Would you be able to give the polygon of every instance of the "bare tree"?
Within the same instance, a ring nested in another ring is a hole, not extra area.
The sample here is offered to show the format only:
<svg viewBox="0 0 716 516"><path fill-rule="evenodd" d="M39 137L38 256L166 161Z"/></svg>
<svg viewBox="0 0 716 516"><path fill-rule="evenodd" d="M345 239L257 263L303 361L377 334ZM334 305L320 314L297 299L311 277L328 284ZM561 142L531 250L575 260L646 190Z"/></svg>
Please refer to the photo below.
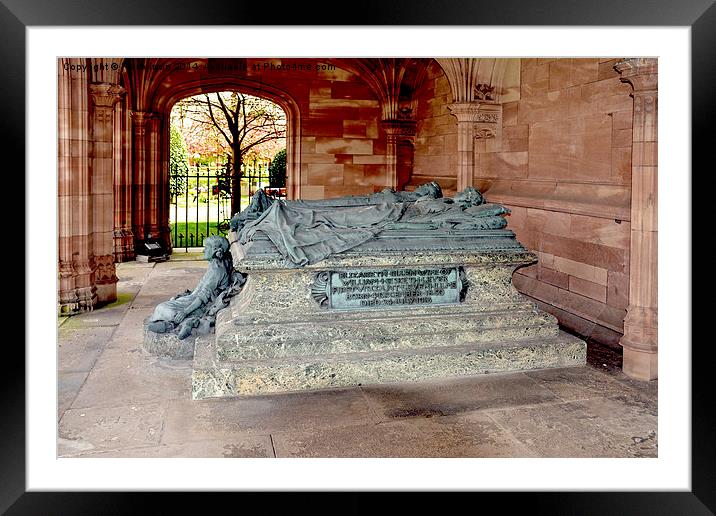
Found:
<svg viewBox="0 0 716 516"><path fill-rule="evenodd" d="M225 92L210 93L187 98L180 101L182 114L196 123L198 127L210 128L209 132L218 133L219 139L226 143L222 147L228 152L232 181L232 213L239 211L241 167L244 159L251 150L268 142L286 137L286 119L285 114L280 107L268 100L244 94L237 91L223 91ZM203 131L205 137L208 131Z"/></svg>

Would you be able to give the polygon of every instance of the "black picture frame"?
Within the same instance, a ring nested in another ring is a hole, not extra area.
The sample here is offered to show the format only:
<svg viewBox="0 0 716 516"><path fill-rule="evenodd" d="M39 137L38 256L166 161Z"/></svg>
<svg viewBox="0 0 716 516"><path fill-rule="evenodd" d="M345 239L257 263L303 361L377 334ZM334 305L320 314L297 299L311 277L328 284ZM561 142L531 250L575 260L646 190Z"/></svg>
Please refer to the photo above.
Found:
<svg viewBox="0 0 716 516"><path fill-rule="evenodd" d="M57 1L47 0L0 0L0 63L5 71L0 76L0 101L4 107L0 121L5 147L13 150L16 169L24 169L25 129L26 26L140 25L246 25L246 21L264 20L266 25L304 24L315 25L498 25L521 26L543 25L560 26L691 26L692 62L692 162L706 164L713 136L714 104L712 100L716 58L716 7L713 0L606 0L577 3L571 0L524 2L516 0L457 2L363 0L350 17L338 10L334 3L316 2L277 9L268 16L261 2L232 1L230 8L222 3L181 0L152 0L117 2L106 0ZM550 514L712 514L716 509L716 482L713 387L711 381L710 342L700 341L692 350L692 490L688 492L661 492L507 493L499 494L476 493L482 505L496 496L509 496L510 506L517 501L529 504L531 512ZM15 339L6 339L4 368L0 376L2 403L0 422L0 511L15 514L130 513L145 505L147 494L131 493L25 492L25 355ZM186 504L185 497L175 493L162 496L163 512L168 512L174 504ZM409 501L400 502L404 510L411 504L424 506L423 493L413 493ZM348 510L369 509L371 504L362 500L357 502L343 501ZM694 236L700 218L692 217ZM688 348L691 343L667 343ZM25 192L32 192L26 176ZM685 299L695 309L699 304Z"/></svg>

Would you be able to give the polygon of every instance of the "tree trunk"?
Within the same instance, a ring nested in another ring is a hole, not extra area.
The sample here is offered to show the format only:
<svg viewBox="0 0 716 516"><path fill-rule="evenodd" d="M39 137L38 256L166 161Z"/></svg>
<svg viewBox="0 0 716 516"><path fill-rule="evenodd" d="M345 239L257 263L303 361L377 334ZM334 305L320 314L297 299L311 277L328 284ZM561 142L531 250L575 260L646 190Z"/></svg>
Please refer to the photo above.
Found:
<svg viewBox="0 0 716 516"><path fill-rule="evenodd" d="M231 175L232 179L231 183L232 187L231 200L231 211L232 215L240 212L242 208L241 203L241 185L240 181L241 177L241 172L242 158L240 149L232 148L231 163Z"/></svg>

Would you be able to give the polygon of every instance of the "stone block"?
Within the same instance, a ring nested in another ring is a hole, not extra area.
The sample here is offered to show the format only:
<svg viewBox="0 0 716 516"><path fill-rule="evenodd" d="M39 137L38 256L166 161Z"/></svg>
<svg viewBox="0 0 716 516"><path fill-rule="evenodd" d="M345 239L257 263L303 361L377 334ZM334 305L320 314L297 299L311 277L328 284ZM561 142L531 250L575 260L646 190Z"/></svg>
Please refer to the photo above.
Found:
<svg viewBox="0 0 716 516"><path fill-rule="evenodd" d="M314 153L310 154L304 153L302 156L302 171L305 166L306 173L308 173L308 164L336 164L336 154L322 153Z"/></svg>
<svg viewBox="0 0 716 516"><path fill-rule="evenodd" d="M606 61L600 61L598 65L598 80L608 79L612 79L616 77L619 77L619 73L614 69L614 65L617 63L618 59L611 59Z"/></svg>
<svg viewBox="0 0 716 516"><path fill-rule="evenodd" d="M367 122L365 121L343 120L342 123L343 128L342 135L343 138L367 138ZM330 136L334 136L333 134Z"/></svg>
<svg viewBox="0 0 716 516"><path fill-rule="evenodd" d="M627 110L618 111L614 112L612 116L613 120L613 127L615 130L628 129L632 129L633 119L633 109L625 109Z"/></svg>
<svg viewBox="0 0 716 516"><path fill-rule="evenodd" d="M308 165L308 180L310 185L332 185L343 184L343 173L344 165L332 163L330 164L314 164L312 163Z"/></svg>
<svg viewBox="0 0 716 516"><path fill-rule="evenodd" d="M515 101L516 102L510 102L503 104L502 119L502 123L504 128L510 127L516 125L517 125L518 107L519 102Z"/></svg>
<svg viewBox="0 0 716 516"><path fill-rule="evenodd" d="M596 300L605 303L607 298L606 286L589 281L573 276L569 276L569 289L570 291Z"/></svg>
<svg viewBox="0 0 716 516"><path fill-rule="evenodd" d="M617 222L612 219L600 218L571 214L570 235L573 238L592 243L624 249L628 249L630 244L630 222Z"/></svg>
<svg viewBox="0 0 716 516"><path fill-rule="evenodd" d="M556 270L572 276L596 283L603 286L607 285L607 270L588 264L579 262L558 256L555 255L554 260L554 266Z"/></svg>
<svg viewBox="0 0 716 516"><path fill-rule="evenodd" d="M632 130L629 126L629 128L619 129L613 129L612 134L612 147L623 147L631 149L632 145Z"/></svg>
<svg viewBox="0 0 716 516"><path fill-rule="evenodd" d="M571 233L571 215L568 213L527 208L527 229L533 231L549 233L562 236L569 236Z"/></svg>
<svg viewBox="0 0 716 516"><path fill-rule="evenodd" d="M375 96L368 86L368 85L363 82L351 81L333 81L331 88L331 98L336 99L374 99Z"/></svg>
<svg viewBox="0 0 716 516"><path fill-rule="evenodd" d="M481 177L522 178L526 178L528 174L528 152L498 152L493 153L480 154L479 173Z"/></svg>
<svg viewBox="0 0 716 516"><path fill-rule="evenodd" d="M605 270L612 270L618 272L626 272L628 266L629 254L628 250L620 248L586 242L572 238L567 238L544 233L541 242L541 251L582 263L591 265L597 268ZM606 281L605 271L601 277ZM582 279L593 280L589 276Z"/></svg>
<svg viewBox="0 0 716 516"><path fill-rule="evenodd" d="M607 294L607 304L614 307L622 309L627 309L629 299L629 275L623 273L608 271Z"/></svg>
<svg viewBox="0 0 716 516"><path fill-rule="evenodd" d="M364 172L364 165L359 165L354 164L352 165L344 165L343 170L343 186L363 186L368 185Z"/></svg>
<svg viewBox="0 0 716 516"><path fill-rule="evenodd" d="M360 165L385 165L387 162L387 155L355 155L353 158L353 164Z"/></svg>
<svg viewBox="0 0 716 516"><path fill-rule="evenodd" d="M571 85L571 79L570 72L571 68L569 59L562 59L564 60L559 60L549 63L549 91L564 89Z"/></svg>
<svg viewBox="0 0 716 516"><path fill-rule="evenodd" d="M316 149L318 153L339 154L373 154L373 140L367 139L326 138L322 137L317 137L316 142Z"/></svg>
<svg viewBox="0 0 716 516"><path fill-rule="evenodd" d="M194 354L195 336L190 336L180 340L176 334L171 332L165 333L155 333L147 328L147 322L145 319L144 326L144 333L143 346L146 351L156 356L182 360L191 360Z"/></svg>
<svg viewBox="0 0 716 516"><path fill-rule="evenodd" d="M566 290L569 289L569 278L571 277L564 273L556 271L543 265L539 270L538 280L542 281Z"/></svg>
<svg viewBox="0 0 716 516"><path fill-rule="evenodd" d="M570 85L577 85L597 81L599 73L599 60L596 58L574 58L570 60Z"/></svg>
<svg viewBox="0 0 716 516"><path fill-rule="evenodd" d="M611 169L612 167L612 179L624 185L631 185L632 165L632 151L631 147L612 148Z"/></svg>
<svg viewBox="0 0 716 516"><path fill-rule="evenodd" d="M326 188L322 185L306 185L301 188L301 198L309 200L314 199L321 199L325 198L324 189Z"/></svg>

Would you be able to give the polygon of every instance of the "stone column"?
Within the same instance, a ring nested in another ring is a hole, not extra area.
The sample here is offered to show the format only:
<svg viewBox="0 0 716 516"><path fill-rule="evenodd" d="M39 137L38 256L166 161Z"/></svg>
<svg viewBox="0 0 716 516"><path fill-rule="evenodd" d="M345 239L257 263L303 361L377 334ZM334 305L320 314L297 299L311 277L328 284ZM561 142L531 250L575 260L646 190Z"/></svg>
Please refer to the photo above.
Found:
<svg viewBox="0 0 716 516"><path fill-rule="evenodd" d="M163 213L162 205L167 194L165 182L163 178L160 147L161 138L160 137L161 117L154 113L147 117L146 128L146 166L147 200L144 224L147 238L150 234L152 238L164 238L168 232L165 221L161 220Z"/></svg>
<svg viewBox="0 0 716 516"><path fill-rule="evenodd" d="M474 184L475 160L475 137L487 138L496 136L500 120L501 106L496 104L490 104L474 102L458 102L448 105L448 108L457 119L458 125L458 159L457 190L461 191L465 188Z"/></svg>
<svg viewBox="0 0 716 516"><path fill-rule="evenodd" d="M58 61L59 66L58 75L58 226L59 240L58 245L59 265L59 313L62 315L74 313L79 310L79 301L75 288L75 279L77 275L73 265L73 200L72 148L72 108L71 104L72 82L69 71L63 67L70 64L70 60L62 59Z"/></svg>
<svg viewBox="0 0 716 516"><path fill-rule="evenodd" d="M629 303L624 324L624 335L620 342L623 347L623 372L636 379L649 380L658 378L657 363L658 340L657 265L657 155L658 75L657 58L624 59L616 64L615 69L622 75L621 80L632 84L634 101L633 120L631 195L631 225Z"/></svg>
<svg viewBox="0 0 716 516"><path fill-rule="evenodd" d="M93 252L96 266L95 283L97 289L98 303L115 302L117 279L114 258L114 186L115 146L119 146L119 141L115 142L115 123L114 119L115 105L124 93L124 89L117 84L103 83L92 83L90 87L90 94L93 101L91 132L91 144L92 148L91 161L92 174L91 178L92 188L93 220Z"/></svg>
<svg viewBox="0 0 716 516"><path fill-rule="evenodd" d="M147 184L147 148L146 135L147 123L153 114L134 110L131 114L133 134L132 144L133 152L132 202L132 229L135 241L135 249L139 242L145 238L146 212L148 202L147 195L148 191Z"/></svg>
<svg viewBox="0 0 716 516"><path fill-rule="evenodd" d="M59 60L60 68L58 80L58 150L59 266L59 312L64 315L92 310L98 301L95 282L95 265L93 238L93 208L90 154L90 126L89 85L86 71L88 64L86 59L72 58Z"/></svg>
<svg viewBox="0 0 716 516"><path fill-rule="evenodd" d="M114 189L114 256L117 263L135 259L134 240L132 225L132 148L131 143L132 137L130 112L127 108L125 96L125 100L115 105L115 142L121 142L115 146Z"/></svg>
<svg viewBox="0 0 716 516"><path fill-rule="evenodd" d="M417 123L413 120L403 119L382 120L381 125L386 134L386 150L387 186L400 191L409 178L401 177L399 173L398 160L398 148L402 141L406 141L414 145L414 141Z"/></svg>

